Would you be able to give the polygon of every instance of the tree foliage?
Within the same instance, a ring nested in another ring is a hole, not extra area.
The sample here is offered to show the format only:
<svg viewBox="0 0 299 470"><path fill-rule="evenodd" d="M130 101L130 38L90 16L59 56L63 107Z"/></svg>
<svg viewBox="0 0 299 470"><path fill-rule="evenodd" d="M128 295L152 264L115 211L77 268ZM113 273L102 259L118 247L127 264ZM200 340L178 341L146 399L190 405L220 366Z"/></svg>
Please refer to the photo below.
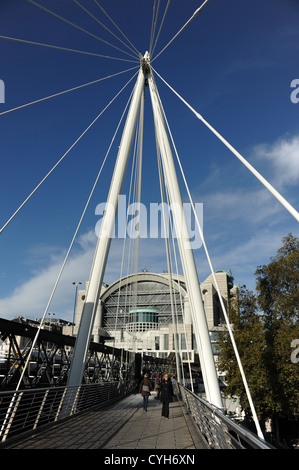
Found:
<svg viewBox="0 0 299 470"><path fill-rule="evenodd" d="M283 245L278 251L276 256L272 258L268 265L260 266L256 272L257 283L256 288L258 295L258 304L265 315L266 323L266 327L270 329L280 322L292 324L298 323L299 317L299 240L290 234L283 239Z"/></svg>
<svg viewBox="0 0 299 470"><path fill-rule="evenodd" d="M233 325L234 336L250 391L259 419L275 418L277 416L299 416L299 363L291 359L292 349L291 345L293 340L299 339L299 240L290 234L282 240L283 245L277 252L268 265L259 266L256 271L256 293L247 290L244 285L239 291L238 301L231 302L229 308L230 321ZM227 372L228 386L226 390L227 395L238 396L244 409L250 413L249 405L242 380L228 334L224 332L220 337L221 357L220 367Z"/></svg>

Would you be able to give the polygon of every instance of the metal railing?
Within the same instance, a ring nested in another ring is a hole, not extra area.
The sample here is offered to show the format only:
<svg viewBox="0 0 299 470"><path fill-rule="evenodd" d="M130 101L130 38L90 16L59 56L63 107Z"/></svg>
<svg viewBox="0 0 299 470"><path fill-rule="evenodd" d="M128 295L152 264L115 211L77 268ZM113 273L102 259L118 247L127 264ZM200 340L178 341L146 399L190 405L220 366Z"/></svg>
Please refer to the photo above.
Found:
<svg viewBox="0 0 299 470"><path fill-rule="evenodd" d="M105 382L94 384L85 384L80 386L68 387L56 387L0 392L0 444L13 438L19 437L25 433L30 432L42 426L71 416L75 414L92 408L98 406L106 404L133 392L136 386L136 380L124 381Z"/></svg>
<svg viewBox="0 0 299 470"><path fill-rule="evenodd" d="M56 387L0 392L0 446L15 438L20 439L26 434L44 426L72 416L83 411L108 404L113 401L134 392L137 384L135 380L127 381L104 382L96 384L84 384L80 386L68 387ZM182 385L178 384L180 395L188 411L192 416L202 436L205 440L208 448L213 449L272 449L271 445L262 440L249 430L231 420L218 409L199 397Z"/></svg>
<svg viewBox="0 0 299 470"><path fill-rule="evenodd" d="M188 411L192 416L199 430L201 435L205 440L208 448L213 449L273 449L273 446L262 440L252 432L241 425L237 424L229 418L218 409L196 395L191 391L182 385L178 384L181 397Z"/></svg>

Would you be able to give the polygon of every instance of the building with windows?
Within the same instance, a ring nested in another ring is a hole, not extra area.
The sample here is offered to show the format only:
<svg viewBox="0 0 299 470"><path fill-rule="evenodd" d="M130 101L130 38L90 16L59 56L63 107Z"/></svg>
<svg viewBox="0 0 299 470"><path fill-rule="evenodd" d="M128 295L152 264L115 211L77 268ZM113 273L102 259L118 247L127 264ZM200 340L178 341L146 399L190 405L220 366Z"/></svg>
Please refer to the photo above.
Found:
<svg viewBox="0 0 299 470"><path fill-rule="evenodd" d="M193 327L188 296L184 279L182 276L165 273L160 274L144 272L123 277L110 285L103 284L93 329L92 341L99 342L104 340L107 345L152 355L163 358L168 357L177 349L183 362L190 361L194 363L198 362L197 349ZM211 274L200 286L205 309L208 327L210 331L212 341L217 342L217 331L224 322L223 314L212 276ZM225 305L227 305L229 297L235 295L236 289L231 272L222 270L215 273L218 285ZM78 290L75 333L78 329L88 285L87 282L86 289Z"/></svg>

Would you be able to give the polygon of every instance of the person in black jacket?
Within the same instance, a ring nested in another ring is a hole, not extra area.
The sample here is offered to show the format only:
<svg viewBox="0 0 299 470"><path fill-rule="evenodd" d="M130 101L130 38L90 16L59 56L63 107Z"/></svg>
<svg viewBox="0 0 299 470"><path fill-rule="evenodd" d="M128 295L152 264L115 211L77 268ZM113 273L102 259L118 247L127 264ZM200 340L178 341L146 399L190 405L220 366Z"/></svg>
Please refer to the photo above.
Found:
<svg viewBox="0 0 299 470"><path fill-rule="evenodd" d="M168 376L168 374L165 374L162 381L160 389L160 399L162 403L162 417L165 417L167 420L169 417L169 403L172 402L174 394L173 392L173 388L171 380Z"/></svg>

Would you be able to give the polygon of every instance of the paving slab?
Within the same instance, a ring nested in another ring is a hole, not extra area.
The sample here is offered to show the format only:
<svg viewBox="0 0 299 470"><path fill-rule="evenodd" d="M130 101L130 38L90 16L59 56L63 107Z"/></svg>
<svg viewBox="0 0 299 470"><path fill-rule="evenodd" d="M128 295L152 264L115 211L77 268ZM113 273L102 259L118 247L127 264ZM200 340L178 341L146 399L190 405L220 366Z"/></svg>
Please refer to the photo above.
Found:
<svg viewBox="0 0 299 470"><path fill-rule="evenodd" d="M23 440L6 447L13 449L126 449L206 449L205 445L201 438L192 418L186 411L183 404L176 399L170 405L169 420L161 416L162 405L156 398L156 394L152 393L149 399L148 411L144 411L142 407L142 398L140 394L131 395L109 406L79 414L66 421L52 425L48 429L41 432L37 430Z"/></svg>

